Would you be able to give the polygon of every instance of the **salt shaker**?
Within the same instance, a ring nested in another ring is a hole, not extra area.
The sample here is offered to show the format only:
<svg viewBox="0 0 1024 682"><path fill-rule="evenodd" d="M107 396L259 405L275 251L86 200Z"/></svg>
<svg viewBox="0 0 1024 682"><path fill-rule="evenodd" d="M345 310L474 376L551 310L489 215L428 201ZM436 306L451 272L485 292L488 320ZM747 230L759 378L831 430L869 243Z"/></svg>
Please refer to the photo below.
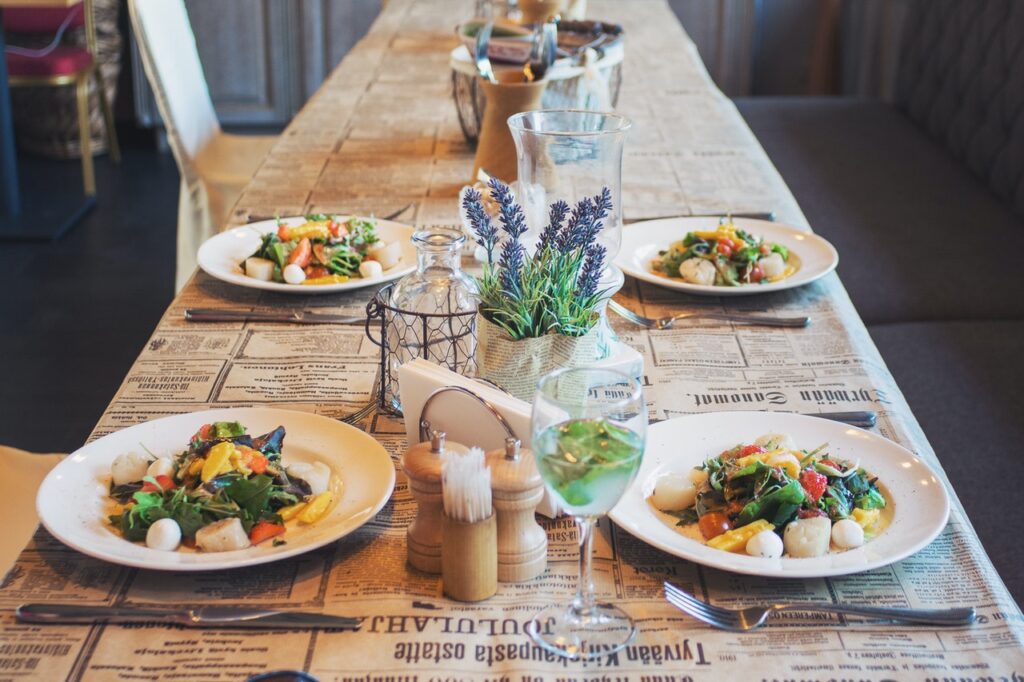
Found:
<svg viewBox="0 0 1024 682"><path fill-rule="evenodd" d="M407 551L409 564L426 573L441 574L442 516L441 452L449 451L465 454L469 450L466 446L453 442L446 442L446 433L432 430L430 440L413 445L401 457L401 466L408 480L410 491L417 503L417 514L407 530Z"/></svg>
<svg viewBox="0 0 1024 682"><path fill-rule="evenodd" d="M491 470L492 502L497 514L498 580L502 582L520 582L529 580L543 573L546 567L547 549L547 534L535 519L535 510L544 495L543 483L530 452L523 456L520 439L506 438L504 449L495 450L488 453L488 465Z"/></svg>

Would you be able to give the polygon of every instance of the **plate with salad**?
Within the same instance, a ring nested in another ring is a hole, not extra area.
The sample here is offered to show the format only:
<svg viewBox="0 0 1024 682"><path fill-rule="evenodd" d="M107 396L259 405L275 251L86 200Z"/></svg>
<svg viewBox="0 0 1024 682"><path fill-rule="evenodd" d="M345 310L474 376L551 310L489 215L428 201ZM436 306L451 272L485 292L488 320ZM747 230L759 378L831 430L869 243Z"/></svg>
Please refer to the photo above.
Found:
<svg viewBox="0 0 1024 682"><path fill-rule="evenodd" d="M951 505L942 480L916 455L881 436L832 421L798 414L761 412L718 412L681 417L654 424L649 429L647 450L636 480L610 515L615 522L629 533L668 553L707 566L733 572L770 577L825 577L867 571L904 559L928 545L946 526Z"/></svg>
<svg viewBox="0 0 1024 682"><path fill-rule="evenodd" d="M94 441L68 456L45 479L37 495L37 512L47 530L65 544L88 555L122 565L155 570L204 571L250 566L292 557L338 540L373 518L389 499L396 479L389 454L372 437L351 426L319 415L278 409L246 408L206 411L163 418L132 426Z"/></svg>
<svg viewBox="0 0 1024 682"><path fill-rule="evenodd" d="M245 287L289 293L308 294L334 293L392 281L416 269L416 252L411 240L414 228L400 223L362 216L316 214L257 222L222 232L209 239L200 246L197 258L199 267L215 278Z"/></svg>
<svg viewBox="0 0 1024 682"><path fill-rule="evenodd" d="M838 253L826 240L810 232L771 221L724 217L683 217L639 222L624 227L621 249L615 263L628 275L663 287L700 295L731 296L756 294L798 287L814 281L833 271L838 263Z"/></svg>

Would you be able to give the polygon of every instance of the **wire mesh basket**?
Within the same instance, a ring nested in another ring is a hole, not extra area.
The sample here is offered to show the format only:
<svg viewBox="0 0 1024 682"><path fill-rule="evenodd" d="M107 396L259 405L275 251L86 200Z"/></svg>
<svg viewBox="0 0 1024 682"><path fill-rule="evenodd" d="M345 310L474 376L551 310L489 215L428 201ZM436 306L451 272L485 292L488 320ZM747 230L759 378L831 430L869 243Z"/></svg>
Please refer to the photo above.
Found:
<svg viewBox="0 0 1024 682"><path fill-rule="evenodd" d="M370 340L381 349L378 397L380 410L388 414L402 416L397 369L403 364L415 359L425 359L463 375L472 376L476 371L476 311L456 312L413 312L394 307L389 303L394 284L381 288L367 306L366 333ZM371 332L375 326L379 334L379 339Z"/></svg>

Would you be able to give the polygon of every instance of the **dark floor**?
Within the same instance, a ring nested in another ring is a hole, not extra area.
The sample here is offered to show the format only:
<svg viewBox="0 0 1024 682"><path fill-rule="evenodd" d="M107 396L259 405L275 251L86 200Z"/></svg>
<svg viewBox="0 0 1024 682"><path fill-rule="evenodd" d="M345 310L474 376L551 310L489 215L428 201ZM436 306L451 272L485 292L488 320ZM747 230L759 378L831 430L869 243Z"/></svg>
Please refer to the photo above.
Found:
<svg viewBox="0 0 1024 682"><path fill-rule="evenodd" d="M54 243L0 243L0 356L6 359L0 387L0 443L35 451L70 451L79 447L90 433L173 296L178 175L172 156L158 154L151 135L123 135L123 164L114 166L107 157L97 158L98 205L62 239ZM20 160L23 192L81 192L80 163L37 160L22 154Z"/></svg>

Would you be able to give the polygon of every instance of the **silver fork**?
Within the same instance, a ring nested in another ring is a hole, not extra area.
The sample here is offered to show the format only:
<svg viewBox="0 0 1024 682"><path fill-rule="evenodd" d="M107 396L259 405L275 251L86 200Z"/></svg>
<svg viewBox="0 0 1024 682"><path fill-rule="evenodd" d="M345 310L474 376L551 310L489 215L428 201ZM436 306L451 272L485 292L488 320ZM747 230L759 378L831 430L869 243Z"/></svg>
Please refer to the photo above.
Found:
<svg viewBox="0 0 1024 682"><path fill-rule="evenodd" d="M810 317L782 317L728 313L719 313L708 311L687 312L655 319L642 316L611 299L608 307L624 318L638 325L649 329L658 330L670 329L677 320L688 319L705 319L725 321L739 324L763 326L800 328L808 326L810 322Z"/></svg>
<svg viewBox="0 0 1024 682"><path fill-rule="evenodd" d="M729 609L712 605L699 600L668 582L664 582L666 600L673 605L694 618L720 629L736 632L752 630L764 625L771 613L785 611L808 611L843 614L871 617L879 619L940 626L960 626L972 624L976 618L975 608L961 608L926 610L808 602L763 605L739 609Z"/></svg>
<svg viewBox="0 0 1024 682"><path fill-rule="evenodd" d="M344 416L339 420L345 423L354 424L360 421L365 417L373 413L377 408L377 399L375 396L371 401L354 412Z"/></svg>

